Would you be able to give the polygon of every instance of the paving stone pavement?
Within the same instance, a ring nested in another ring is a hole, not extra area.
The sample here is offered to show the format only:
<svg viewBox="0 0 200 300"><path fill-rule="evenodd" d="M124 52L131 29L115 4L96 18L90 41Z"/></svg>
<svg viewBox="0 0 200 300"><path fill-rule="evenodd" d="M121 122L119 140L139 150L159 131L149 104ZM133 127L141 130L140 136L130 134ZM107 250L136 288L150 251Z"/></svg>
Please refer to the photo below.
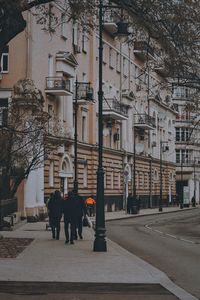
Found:
<svg viewBox="0 0 200 300"><path fill-rule="evenodd" d="M176 285L162 272L124 249L115 243L107 239L108 252L93 252L94 230L90 228L84 228L84 239L76 241L74 245L64 245L64 230L62 222L61 238L59 241L51 239L51 232L46 229L46 222L39 222L35 223L24 223L20 226L18 226L12 231L8 231L2 232L4 238L21 239L32 239L31 243L25 246L25 249L15 258L0 259L0 282L4 284L7 282L28 282L32 285L37 282L42 283L58 283L56 284L67 283L104 284L130 284L135 285L140 284L154 286L155 284L161 287L169 293L164 295L171 298L166 298L160 297L160 299L170 299L193 300L197 299ZM141 210L139 215L127 215L124 211L111 213L106 213L106 220L131 217L138 217L147 214L158 213L158 209L154 210ZM94 299L89 297L83 297L78 294L69 298L62 299L82 299ZM1 298L4 296L1 292L1 285L0 287L0 299L21 300L21 298ZM165 208L162 213L171 212L179 208ZM139 294L137 298L126 298L129 299L159 299L158 295L153 298L141 298ZM110 300L108 292L108 297L103 298L100 293L96 299ZM59 299L53 296L47 299ZM39 300L44 298L35 298Z"/></svg>

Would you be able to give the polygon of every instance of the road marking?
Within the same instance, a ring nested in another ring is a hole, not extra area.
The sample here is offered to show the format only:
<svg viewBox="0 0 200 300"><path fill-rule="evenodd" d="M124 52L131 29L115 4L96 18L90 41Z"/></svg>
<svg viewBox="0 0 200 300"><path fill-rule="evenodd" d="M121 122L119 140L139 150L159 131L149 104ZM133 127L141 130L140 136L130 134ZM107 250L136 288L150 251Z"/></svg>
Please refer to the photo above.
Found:
<svg viewBox="0 0 200 300"><path fill-rule="evenodd" d="M177 239L178 238L174 235L168 234L166 232L165 236L166 235L173 238Z"/></svg>
<svg viewBox="0 0 200 300"><path fill-rule="evenodd" d="M156 229L152 229L154 228L150 226L154 224L152 223L150 224L146 224L144 227L152 231L163 235L166 236L179 240L185 242L192 244L198 244L198 242L196 242L182 238L179 237L171 234L166 233Z"/></svg>
<svg viewBox="0 0 200 300"><path fill-rule="evenodd" d="M179 238L180 240L186 242L194 244L196 243L194 242L193 241L181 238Z"/></svg>

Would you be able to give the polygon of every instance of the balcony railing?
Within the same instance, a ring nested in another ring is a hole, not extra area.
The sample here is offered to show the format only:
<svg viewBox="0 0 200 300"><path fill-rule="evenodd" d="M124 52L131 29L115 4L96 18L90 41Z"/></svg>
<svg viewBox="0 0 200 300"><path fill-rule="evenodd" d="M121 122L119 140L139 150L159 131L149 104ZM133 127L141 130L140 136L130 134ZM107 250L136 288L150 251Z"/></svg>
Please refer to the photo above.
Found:
<svg viewBox="0 0 200 300"><path fill-rule="evenodd" d="M128 112L129 106L125 104L120 102L116 99L114 98L110 98L112 99L104 99L103 106L103 114L104 116L108 116L114 119L121 120L126 120L128 117Z"/></svg>
<svg viewBox="0 0 200 300"><path fill-rule="evenodd" d="M0 218L2 218L8 216L8 215L13 213L17 211L17 198L12 198L10 199L0 199Z"/></svg>
<svg viewBox="0 0 200 300"><path fill-rule="evenodd" d="M194 165L194 160L188 160L186 161L180 162L176 162L176 166L179 167L192 167L193 169ZM199 166L198 164L197 166Z"/></svg>
<svg viewBox="0 0 200 300"><path fill-rule="evenodd" d="M134 126L139 128L151 130L149 129L155 129L156 127L156 122L155 118L145 113L143 114L135 114L134 117Z"/></svg>
<svg viewBox="0 0 200 300"><path fill-rule="evenodd" d="M72 95L72 92L70 88L70 80L67 80L62 77L47 77L46 80L46 87L45 92L48 93L58 95Z"/></svg>
<svg viewBox="0 0 200 300"><path fill-rule="evenodd" d="M140 59L145 60L147 56L148 54L149 56L149 57L154 59L154 51L152 47L145 41L135 41L134 44L134 54L140 58Z"/></svg>

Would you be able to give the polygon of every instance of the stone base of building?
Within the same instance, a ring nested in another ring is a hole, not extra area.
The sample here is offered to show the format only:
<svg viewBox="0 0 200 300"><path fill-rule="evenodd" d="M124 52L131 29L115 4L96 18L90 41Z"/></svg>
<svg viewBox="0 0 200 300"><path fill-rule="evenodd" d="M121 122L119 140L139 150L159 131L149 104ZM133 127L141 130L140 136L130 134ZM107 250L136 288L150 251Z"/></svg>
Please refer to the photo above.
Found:
<svg viewBox="0 0 200 300"><path fill-rule="evenodd" d="M26 216L27 222L35 222L45 220L45 219L47 216L47 210L46 206L38 206L40 207L26 208Z"/></svg>

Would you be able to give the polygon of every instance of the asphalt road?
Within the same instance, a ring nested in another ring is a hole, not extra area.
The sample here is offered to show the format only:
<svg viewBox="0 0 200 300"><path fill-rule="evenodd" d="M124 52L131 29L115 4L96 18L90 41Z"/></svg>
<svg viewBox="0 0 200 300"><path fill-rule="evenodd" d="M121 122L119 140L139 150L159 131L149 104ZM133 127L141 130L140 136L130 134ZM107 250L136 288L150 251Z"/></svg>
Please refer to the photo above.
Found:
<svg viewBox="0 0 200 300"><path fill-rule="evenodd" d="M195 296L200 299L200 209L199 208L192 210L183 210L173 213L163 214L111 221L107 222L106 226L107 230L107 236L112 240L120 245L124 248L166 273L171 280L184 289Z"/></svg>

